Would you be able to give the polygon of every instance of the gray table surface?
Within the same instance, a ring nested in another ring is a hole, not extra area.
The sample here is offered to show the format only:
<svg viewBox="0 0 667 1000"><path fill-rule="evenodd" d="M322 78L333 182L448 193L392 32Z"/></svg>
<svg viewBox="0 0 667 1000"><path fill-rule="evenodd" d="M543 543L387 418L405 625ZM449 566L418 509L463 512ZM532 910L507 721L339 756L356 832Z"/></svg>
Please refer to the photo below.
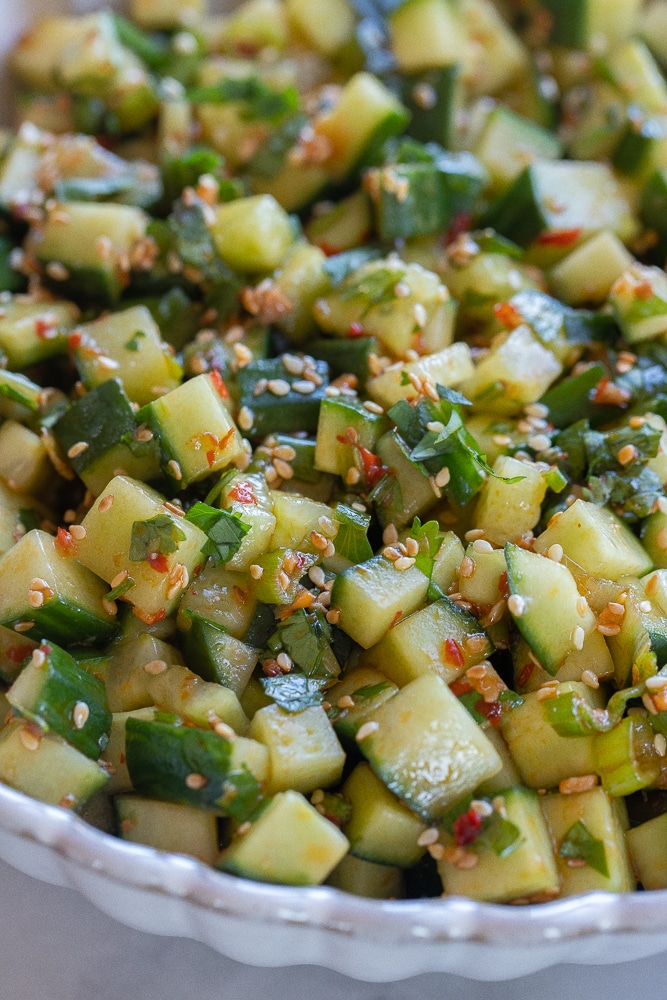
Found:
<svg viewBox="0 0 667 1000"><path fill-rule="evenodd" d="M638 962L602 967L561 966L520 979L497 984L475 982L444 974L430 974L391 984L359 983L333 972L308 966L289 969L255 969L224 958L205 946L188 940L154 936L126 928L110 919L74 891L40 883L0 862L0 1000L224 1000L239 998L278 1000L443 1000L576 1000L581 998L623 1000L641 993L662 1000L667 996L667 954Z"/></svg>

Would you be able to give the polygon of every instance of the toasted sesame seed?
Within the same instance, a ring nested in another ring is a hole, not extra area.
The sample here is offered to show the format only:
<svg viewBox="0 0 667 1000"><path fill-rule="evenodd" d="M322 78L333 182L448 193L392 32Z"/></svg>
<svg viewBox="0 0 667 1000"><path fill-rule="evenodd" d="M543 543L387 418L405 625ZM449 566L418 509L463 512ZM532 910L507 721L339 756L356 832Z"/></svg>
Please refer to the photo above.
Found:
<svg viewBox="0 0 667 1000"><path fill-rule="evenodd" d="M417 556L419 552L419 543L414 537L408 536L405 541L405 546L407 556Z"/></svg>
<svg viewBox="0 0 667 1000"><path fill-rule="evenodd" d="M436 486L440 489L444 488L450 481L451 475L449 468L445 466L437 472L434 479Z"/></svg>
<svg viewBox="0 0 667 1000"><path fill-rule="evenodd" d="M100 513L104 513L108 511L112 506L114 502L114 494L108 494L99 501L98 510Z"/></svg>
<svg viewBox="0 0 667 1000"><path fill-rule="evenodd" d="M424 110L431 110L437 105L437 93L435 89L431 84L421 81L412 87L411 95L414 102L418 107Z"/></svg>
<svg viewBox="0 0 667 1000"><path fill-rule="evenodd" d="M667 687L667 676L656 675L646 679L645 685L648 690L661 690Z"/></svg>
<svg viewBox="0 0 667 1000"><path fill-rule="evenodd" d="M595 774L570 777L563 780L559 783L559 792L565 795L578 793L591 790L597 786L599 777Z"/></svg>
<svg viewBox="0 0 667 1000"><path fill-rule="evenodd" d="M394 523L390 522L385 528L382 535L382 540L385 545L394 545L398 540L398 532Z"/></svg>
<svg viewBox="0 0 667 1000"><path fill-rule="evenodd" d="M586 669L582 671L581 678L582 682L592 689L598 689L600 685L599 684L599 679L595 673L592 670Z"/></svg>
<svg viewBox="0 0 667 1000"><path fill-rule="evenodd" d="M263 576L264 572L263 567L257 564L251 564L249 567L249 572L252 578L257 581L261 580Z"/></svg>
<svg viewBox="0 0 667 1000"><path fill-rule="evenodd" d="M573 630L572 635L572 641L575 649L579 650L583 649L585 638L585 633L584 629L580 626L576 626Z"/></svg>
<svg viewBox="0 0 667 1000"><path fill-rule="evenodd" d="M29 631L35 626L35 622L31 620L21 620L13 623L13 630L20 633Z"/></svg>
<svg viewBox="0 0 667 1000"><path fill-rule="evenodd" d="M359 470L354 466L350 466L345 475L345 480L346 484L351 485L355 485L359 482L361 478L361 474Z"/></svg>
<svg viewBox="0 0 667 1000"><path fill-rule="evenodd" d="M339 608L333 608L328 611L325 617L328 622L335 625L339 623L341 612Z"/></svg>
<svg viewBox="0 0 667 1000"><path fill-rule="evenodd" d="M263 394L266 390L268 386L268 380L265 378L258 379L253 388L253 397L257 397Z"/></svg>
<svg viewBox="0 0 667 1000"><path fill-rule="evenodd" d="M476 568L475 560L468 556L464 556L460 564L458 572L459 576L468 579L474 575Z"/></svg>
<svg viewBox="0 0 667 1000"><path fill-rule="evenodd" d="M41 668L46 662L47 657L44 651L40 649L34 649L31 658L31 662L33 666L37 668Z"/></svg>
<svg viewBox="0 0 667 1000"><path fill-rule="evenodd" d="M420 847L427 847L436 843L439 839L440 833L437 827L431 827L422 831L417 841L417 845Z"/></svg>
<svg viewBox="0 0 667 1000"><path fill-rule="evenodd" d="M282 362L285 369L289 374L296 375L302 374L304 369L304 360L296 355L288 354L284 354L282 357Z"/></svg>
<svg viewBox="0 0 667 1000"><path fill-rule="evenodd" d="M388 560L394 561L398 559L401 555L400 549L394 546L384 546L382 553Z"/></svg>
<svg viewBox="0 0 667 1000"><path fill-rule="evenodd" d="M62 263L55 261L51 261L46 264L45 269L46 274L53 280L58 281L65 281L70 277L70 273L66 267Z"/></svg>
<svg viewBox="0 0 667 1000"><path fill-rule="evenodd" d="M212 727L214 732L219 736L229 741L233 741L236 737L236 733L233 728L223 721L221 719L214 722Z"/></svg>
<svg viewBox="0 0 667 1000"><path fill-rule="evenodd" d="M551 445L551 439L546 435L540 434L529 437L527 443L530 448L536 452L543 452L549 449Z"/></svg>
<svg viewBox="0 0 667 1000"><path fill-rule="evenodd" d="M19 730L19 739L25 749L32 752L38 750L40 745L40 738L32 729L25 725Z"/></svg>
<svg viewBox="0 0 667 1000"><path fill-rule="evenodd" d="M620 449L617 455L618 462L623 466L625 466L631 463L637 459L639 455L638 449L633 444L628 444Z"/></svg>
<svg viewBox="0 0 667 1000"><path fill-rule="evenodd" d="M667 551L667 527L663 527L657 532L655 541L659 549L663 551Z"/></svg>
<svg viewBox="0 0 667 1000"><path fill-rule="evenodd" d="M167 462L167 466L171 475L178 481L181 481L183 477L181 467L179 463L174 459L172 459Z"/></svg>
<svg viewBox="0 0 667 1000"><path fill-rule="evenodd" d="M485 536L485 532L484 529L476 528L475 529L471 529L465 533L464 537L466 541L472 542Z"/></svg>
<svg viewBox="0 0 667 1000"><path fill-rule="evenodd" d="M242 406L238 412L237 421L240 428L245 431L249 431L252 427L254 422L254 413L246 406Z"/></svg>
<svg viewBox="0 0 667 1000"><path fill-rule="evenodd" d="M329 541L325 536L314 530L312 530L310 534L310 540L314 547L322 552L326 548L329 543Z"/></svg>
<svg viewBox="0 0 667 1000"><path fill-rule="evenodd" d="M290 672L293 666L293 662L291 658L287 653L283 651L276 656L276 661L283 672L286 673Z"/></svg>
<svg viewBox="0 0 667 1000"><path fill-rule="evenodd" d="M384 414L384 409L381 405L377 403L372 400L366 400L363 404L363 406L367 411L377 415L381 415Z"/></svg>
<svg viewBox="0 0 667 1000"><path fill-rule="evenodd" d="M617 617L624 617L625 613L625 608L623 604L619 602L609 602L606 607L610 614Z"/></svg>
<svg viewBox="0 0 667 1000"><path fill-rule="evenodd" d="M667 514L667 496L662 496L657 499L657 507L663 514Z"/></svg>
<svg viewBox="0 0 667 1000"><path fill-rule="evenodd" d="M314 566L309 569L308 574L309 578L319 589L323 588L326 581L325 573L320 566Z"/></svg>
<svg viewBox="0 0 667 1000"><path fill-rule="evenodd" d="M549 413L549 410L547 406L540 403L535 402L527 404L523 409L527 416L540 419L544 419L548 417Z"/></svg>
<svg viewBox="0 0 667 1000"><path fill-rule="evenodd" d="M580 595L576 602L576 610L579 617L583 618L587 615L589 608L588 602L584 596Z"/></svg>
<svg viewBox="0 0 667 1000"><path fill-rule="evenodd" d="M284 480L289 480L293 478L294 472L289 463L280 458L274 458L272 464L279 477Z"/></svg>
<svg viewBox="0 0 667 1000"><path fill-rule="evenodd" d="M611 625L597 624L597 630L604 636L609 636L609 637L617 635L620 633L621 629L620 625Z"/></svg>
<svg viewBox="0 0 667 1000"><path fill-rule="evenodd" d="M425 306L422 303L418 302L414 304L413 313L415 323L419 328L423 328L426 324L428 317Z"/></svg>
<svg viewBox="0 0 667 1000"><path fill-rule="evenodd" d="M82 701L77 701L73 709L72 719L75 729L80 730L83 728L90 715L90 710L88 704Z"/></svg>
<svg viewBox="0 0 667 1000"><path fill-rule="evenodd" d="M524 597L518 594L513 594L508 598L507 605L508 609L513 616L514 617L521 617L525 612L527 607L527 603Z"/></svg>
<svg viewBox="0 0 667 1000"><path fill-rule="evenodd" d="M146 673L156 676L164 672L168 669L168 664L163 659L154 659L144 664L143 669Z"/></svg>
<svg viewBox="0 0 667 1000"><path fill-rule="evenodd" d="M106 614L112 616L116 616L118 612L118 608L116 602L109 599L105 597L101 597L101 603L102 607Z"/></svg>
<svg viewBox="0 0 667 1000"><path fill-rule="evenodd" d="M274 458L280 459L286 462L291 462L298 456L296 451L291 445L281 445L273 449L272 454Z"/></svg>
<svg viewBox="0 0 667 1000"><path fill-rule="evenodd" d="M650 694L646 691L642 696L642 702L649 714L654 716L658 714L658 709Z"/></svg>
<svg viewBox="0 0 667 1000"><path fill-rule="evenodd" d="M84 453L89 447L89 443L84 441L79 441L73 445L68 449L67 454L68 458L73 459Z"/></svg>
<svg viewBox="0 0 667 1000"><path fill-rule="evenodd" d="M276 396L286 396L290 391L290 383L283 379L272 379L267 382L267 388L270 393Z"/></svg>
<svg viewBox="0 0 667 1000"><path fill-rule="evenodd" d="M414 566L416 561L414 557L402 556L394 561L394 569L400 572L406 571Z"/></svg>
<svg viewBox="0 0 667 1000"><path fill-rule="evenodd" d="M473 550L477 553L484 554L490 553L494 551L493 547L491 543L484 539L475 539L472 545Z"/></svg>
<svg viewBox="0 0 667 1000"><path fill-rule="evenodd" d="M652 605L650 601L644 600L639 603L639 609L642 613L646 613L646 614L650 613L652 609Z"/></svg>
<svg viewBox="0 0 667 1000"><path fill-rule="evenodd" d="M325 798L325 792L321 789L316 789L312 794L310 799L311 803L315 806L320 805L324 802Z"/></svg>
<svg viewBox="0 0 667 1000"><path fill-rule="evenodd" d="M326 396L331 398L335 398L341 396L341 390L337 386L329 385L324 390Z"/></svg>
<svg viewBox="0 0 667 1000"><path fill-rule="evenodd" d="M654 738L654 747L659 756L662 757L667 753L667 740L662 733L657 733Z"/></svg>
<svg viewBox="0 0 667 1000"><path fill-rule="evenodd" d="M357 742L360 742L374 733L379 729L379 723L375 721L368 721L361 726L357 732L355 738Z"/></svg>
<svg viewBox="0 0 667 1000"><path fill-rule="evenodd" d="M187 775L185 779L185 783L187 787L193 790L201 790L208 784L208 780L204 775L194 772Z"/></svg>
<svg viewBox="0 0 667 1000"><path fill-rule="evenodd" d="M536 699L539 701L548 700L552 698L557 696L557 691L555 687L540 687L536 692Z"/></svg>
<svg viewBox="0 0 667 1000"><path fill-rule="evenodd" d="M336 703L337 707L341 709L353 708L355 707L355 703L353 699L350 695L345 695L338 699Z"/></svg>
<svg viewBox="0 0 667 1000"><path fill-rule="evenodd" d="M283 590L287 590L291 584L290 578L285 571L280 571L278 575L278 581L280 585Z"/></svg>

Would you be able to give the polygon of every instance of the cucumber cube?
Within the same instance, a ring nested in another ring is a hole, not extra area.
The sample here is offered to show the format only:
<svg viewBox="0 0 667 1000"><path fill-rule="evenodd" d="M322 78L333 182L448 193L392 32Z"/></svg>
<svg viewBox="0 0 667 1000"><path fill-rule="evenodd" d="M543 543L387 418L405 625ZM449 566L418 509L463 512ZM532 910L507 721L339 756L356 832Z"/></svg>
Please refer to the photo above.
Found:
<svg viewBox="0 0 667 1000"><path fill-rule="evenodd" d="M239 736L247 733L249 722L242 709L237 696L232 690L217 683L204 681L186 667L175 665L153 677L150 682L149 689L155 705L163 711L179 715L188 722L203 728L220 721L231 727Z"/></svg>
<svg viewBox="0 0 667 1000"><path fill-rule="evenodd" d="M118 642L111 647L111 656L106 679L107 695L112 713L127 712L152 706L155 702L150 690L150 684L154 675L144 668L162 662L168 667L181 662L181 656L174 646L148 633L144 632L136 637Z"/></svg>
<svg viewBox="0 0 667 1000"><path fill-rule="evenodd" d="M376 773L390 790L428 822L436 821L452 806L501 769L502 763L497 752L477 724L440 677L430 672L412 681L373 712L368 723L357 735L358 744Z"/></svg>
<svg viewBox="0 0 667 1000"><path fill-rule="evenodd" d="M278 794L252 823L248 831L235 839L223 853L218 863L218 868L236 875L260 881L299 886L316 885L323 881L347 853L349 846L347 838L330 822L319 814L301 794L295 791L287 791Z"/></svg>
<svg viewBox="0 0 667 1000"><path fill-rule="evenodd" d="M351 853L358 857L377 863L407 867L415 865L426 849L418 844L420 836L426 828L425 822L388 790L367 763L359 763L342 787L342 793L352 806L352 817L345 827L345 834L349 839Z"/></svg>
<svg viewBox="0 0 667 1000"><path fill-rule="evenodd" d="M345 754L323 709L319 706L313 706L296 713L286 712L276 704L258 710L251 721L250 736L268 747L270 762L270 774L267 789L268 794L293 789L300 792L310 792L317 788L335 785L340 779L345 761Z"/></svg>
<svg viewBox="0 0 667 1000"><path fill-rule="evenodd" d="M399 7L389 18L392 50L401 71L410 72L451 65L459 62L463 51L465 34L462 19L457 5L446 0L411 0Z"/></svg>
<svg viewBox="0 0 667 1000"><path fill-rule="evenodd" d="M220 628L224 628L235 638L243 640L257 606L251 579L247 574L229 571L225 567L209 564L183 594L180 604L177 622L179 629L188 632L192 618L199 617Z"/></svg>
<svg viewBox="0 0 667 1000"><path fill-rule="evenodd" d="M523 462L509 456L500 455L493 464L494 477L488 477L483 483L479 492L473 522L476 527L483 530L487 539L498 545L515 540L533 529L540 519L542 502L546 494L547 483L543 474L534 464ZM520 478L519 482L507 482L503 480Z"/></svg>
<svg viewBox="0 0 667 1000"><path fill-rule="evenodd" d="M161 619L173 610L189 580L205 561L201 551L208 537L193 524L164 506L165 500L161 495L138 481L119 475L111 481L81 522L87 534L75 542L78 561L109 584L125 572L134 584L121 596L133 606L136 614L148 623Z"/></svg>
<svg viewBox="0 0 667 1000"><path fill-rule="evenodd" d="M619 277L610 290L609 299L618 323L630 344L660 337L667 332L667 276L660 268L634 263Z"/></svg>
<svg viewBox="0 0 667 1000"><path fill-rule="evenodd" d="M562 366L551 351L545 347L526 325L522 325L495 341L489 352L478 363L472 376L463 381L459 389L473 401L478 409L503 414L516 414L527 404L539 399L562 372Z"/></svg>
<svg viewBox="0 0 667 1000"><path fill-rule="evenodd" d="M667 813L664 813L627 831L626 838L632 861L633 867L644 889L649 890L667 888L667 857L664 848L667 836Z"/></svg>
<svg viewBox="0 0 667 1000"><path fill-rule="evenodd" d="M219 854L217 820L214 814L189 805L163 802L134 795L122 795L115 798L119 834L122 839L134 843L143 844L162 851L190 855L210 865L214 864Z"/></svg>
<svg viewBox="0 0 667 1000"><path fill-rule="evenodd" d="M239 548L226 565L231 570L246 571L258 556L267 550L276 525L272 496L263 475L238 473L226 481L218 502L219 507L237 515L249 526L249 530L242 540Z"/></svg>
<svg viewBox="0 0 667 1000"><path fill-rule="evenodd" d="M79 316L79 309L72 303L64 301L36 301L27 296L14 296L7 301L3 301L0 311L0 348L6 356L9 367L13 369L21 369L56 354L65 353L67 345L67 331L74 326Z"/></svg>
<svg viewBox="0 0 667 1000"><path fill-rule="evenodd" d="M354 466L358 448L363 448L373 452L378 438L387 428L387 422L383 415L372 412L356 399L340 396L326 399L321 402L316 440L315 465L317 469L344 477L350 468Z"/></svg>
<svg viewBox="0 0 667 1000"><path fill-rule="evenodd" d="M184 489L192 483L224 469L245 454L241 436L226 406L227 390L217 373L197 375L139 410L136 420L146 423L157 437L161 448L164 472L176 488Z"/></svg>
<svg viewBox="0 0 667 1000"><path fill-rule="evenodd" d="M367 387L369 396L386 410L401 399L410 399L416 397L416 390L410 381L405 385L404 374L412 375L446 387L456 386L474 373L474 367L469 346L462 342L458 342L414 361L397 363L389 366L380 374L369 379Z"/></svg>
<svg viewBox="0 0 667 1000"><path fill-rule="evenodd" d="M285 211L271 195L265 194L240 199L221 205L216 211L216 216L211 229L212 236L217 252L230 267L241 272L254 272L271 271L280 265L294 240L295 232L289 217Z"/></svg>

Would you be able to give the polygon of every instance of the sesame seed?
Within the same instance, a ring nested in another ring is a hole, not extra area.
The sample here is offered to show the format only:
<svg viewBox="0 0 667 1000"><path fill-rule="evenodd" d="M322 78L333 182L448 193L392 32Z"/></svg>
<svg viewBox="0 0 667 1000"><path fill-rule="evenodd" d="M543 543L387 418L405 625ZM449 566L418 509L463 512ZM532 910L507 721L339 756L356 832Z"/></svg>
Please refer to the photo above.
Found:
<svg viewBox="0 0 667 1000"><path fill-rule="evenodd" d="M410 294L410 290L409 286L406 282L402 281L398 281L393 287L393 292L395 297L400 299L407 298Z"/></svg>
<svg viewBox="0 0 667 1000"><path fill-rule="evenodd" d="M538 701L542 701L550 699L557 696L557 692L556 688L552 687L542 687L536 691L536 698Z"/></svg>
<svg viewBox="0 0 667 1000"><path fill-rule="evenodd" d="M43 650L39 649L35 649L32 654L31 658L31 662L33 666L37 668L41 668L46 662L47 657Z"/></svg>
<svg viewBox="0 0 667 1000"><path fill-rule="evenodd" d="M86 528L82 525L78 524L72 524L69 529L71 537L77 541L85 539L87 534Z"/></svg>
<svg viewBox="0 0 667 1000"><path fill-rule="evenodd" d="M493 547L490 542L484 539L477 539L473 542L472 549L477 553L482 553L486 554L490 553L494 551Z"/></svg>
<svg viewBox="0 0 667 1000"><path fill-rule="evenodd" d="M199 773L194 772L187 775L185 779L185 783L187 787L193 790L202 790L208 783L207 777Z"/></svg>
<svg viewBox="0 0 667 1000"><path fill-rule="evenodd" d="M662 733L657 733L654 738L654 746L656 751L660 757L664 757L667 752L667 740Z"/></svg>
<svg viewBox="0 0 667 1000"><path fill-rule="evenodd" d="M291 658L287 653L283 651L276 656L276 661L281 669L285 673L289 673L293 666L293 662Z"/></svg>
<svg viewBox="0 0 667 1000"><path fill-rule="evenodd" d="M619 634L622 628L618 625L610 625L598 624L597 629L603 636L607 636L611 637Z"/></svg>
<svg viewBox="0 0 667 1000"><path fill-rule="evenodd" d="M239 411L237 419L237 422L240 428L245 431L249 431L252 427L254 422L254 413L246 406L242 406Z"/></svg>
<svg viewBox="0 0 667 1000"><path fill-rule="evenodd" d="M576 609L578 616L583 618L586 617L589 607L588 603L585 597L582 595L577 598L576 604Z"/></svg>
<svg viewBox="0 0 667 1000"><path fill-rule="evenodd" d="M35 626L35 622L31 620L21 620L13 623L13 630L20 633L29 631Z"/></svg>
<svg viewBox="0 0 667 1000"><path fill-rule="evenodd" d="M233 349L236 361L239 368L243 368L249 364L253 359L252 353L247 347L247 346L241 343L237 343L233 345Z"/></svg>
<svg viewBox="0 0 667 1000"><path fill-rule="evenodd" d="M25 749L32 752L38 750L40 745L40 739L32 729L28 728L28 726L25 726L19 730L19 739Z"/></svg>
<svg viewBox="0 0 667 1000"><path fill-rule="evenodd" d="M658 714L658 709L652 698L650 694L644 693L642 696L642 702L649 714L654 716Z"/></svg>
<svg viewBox="0 0 667 1000"><path fill-rule="evenodd" d="M292 468L287 462L280 458L274 458L272 464L276 472L281 479L286 480L292 479L294 475L294 472Z"/></svg>
<svg viewBox="0 0 667 1000"><path fill-rule="evenodd" d="M339 623L341 613L339 608L333 608L329 611L328 611L325 617L328 622L335 625Z"/></svg>
<svg viewBox="0 0 667 1000"><path fill-rule="evenodd" d="M144 664L143 669L146 673L156 676L166 671L168 668L166 661L159 659L154 659Z"/></svg>
<svg viewBox="0 0 667 1000"><path fill-rule="evenodd" d="M289 374L296 375L302 374L304 370L304 360L295 355L287 354L282 355L282 362L284 367Z"/></svg>
<svg viewBox="0 0 667 1000"><path fill-rule="evenodd" d="M428 318L426 309L422 303L419 302L414 304L413 313L415 323L419 328L423 328L426 324Z"/></svg>
<svg viewBox="0 0 667 1000"><path fill-rule="evenodd" d="M119 368L120 364L115 360L109 357L103 355L99 355L97 359L97 366L104 370L115 370Z"/></svg>
<svg viewBox="0 0 667 1000"><path fill-rule="evenodd" d="M323 589L326 582L325 574L320 566L312 566L308 573L309 578L319 589Z"/></svg>
<svg viewBox="0 0 667 1000"><path fill-rule="evenodd" d="M361 474L359 470L355 466L350 466L347 471L344 478L347 485L355 485L359 482L361 478Z"/></svg>
<svg viewBox="0 0 667 1000"><path fill-rule="evenodd" d="M667 514L667 497L662 496L657 499L657 507L663 514Z"/></svg>
<svg viewBox="0 0 667 1000"><path fill-rule="evenodd" d="M355 703L353 699L350 695L345 695L338 699L336 703L337 707L342 709L353 708L355 707Z"/></svg>
<svg viewBox="0 0 667 1000"><path fill-rule="evenodd" d="M314 530L312 530L310 534L310 540L314 547L320 551L322 551L327 548L329 541L325 536Z"/></svg>
<svg viewBox="0 0 667 1000"><path fill-rule="evenodd" d="M390 522L383 530L382 538L384 545L394 545L398 540L398 532L394 523Z"/></svg>
<svg viewBox="0 0 667 1000"><path fill-rule="evenodd" d="M167 466L171 474L176 481L181 481L183 477L181 467L179 463L174 459L172 459L167 462Z"/></svg>
<svg viewBox="0 0 667 1000"><path fill-rule="evenodd" d="M290 391L290 385L285 379L272 379L267 382L267 389L272 394L279 397L286 396Z"/></svg>
<svg viewBox="0 0 667 1000"><path fill-rule="evenodd" d="M504 447L508 446L513 442L510 436L506 434L497 434L492 436L492 441L496 446L500 447Z"/></svg>
<svg viewBox="0 0 667 1000"><path fill-rule="evenodd" d="M414 557L402 556L394 561L394 569L400 572L406 571L414 566L416 561Z"/></svg>
<svg viewBox="0 0 667 1000"><path fill-rule="evenodd" d="M253 388L253 397L257 397L261 395L266 391L268 384L268 380L265 378L260 378L255 384Z"/></svg>
<svg viewBox="0 0 667 1000"><path fill-rule="evenodd" d="M472 542L485 536L485 532L484 529L476 528L478 529L471 529L465 533L464 537L466 541Z"/></svg>
<svg viewBox="0 0 667 1000"><path fill-rule="evenodd" d="M83 441L79 441L73 445L68 449L67 454L68 458L72 459L77 457L85 452L89 447L88 442Z"/></svg>
<svg viewBox="0 0 667 1000"><path fill-rule="evenodd" d="M249 567L249 571L252 578L257 581L261 580L263 576L264 572L263 567L257 564L251 564Z"/></svg>
<svg viewBox="0 0 667 1000"><path fill-rule="evenodd" d="M476 565L473 559L465 555L460 564L458 573L460 577L462 577L466 579L471 577L475 574Z"/></svg>
<svg viewBox="0 0 667 1000"><path fill-rule="evenodd" d="M451 474L448 467L444 466L435 476L435 482L436 486L440 489L445 487L449 482L451 478Z"/></svg>
<svg viewBox="0 0 667 1000"><path fill-rule="evenodd" d="M569 777L561 781L558 787L561 794L566 795L578 793L591 790L597 786L599 777L595 774L589 774L589 775Z"/></svg>
<svg viewBox="0 0 667 1000"><path fill-rule="evenodd" d="M417 845L420 847L427 847L436 843L439 839L440 834L438 828L434 827L430 827L422 831L417 841Z"/></svg>
<svg viewBox="0 0 667 1000"><path fill-rule="evenodd" d="M548 417L549 413L548 407L540 403L534 402L525 406L524 411L527 416L540 419L544 419Z"/></svg>
<svg viewBox="0 0 667 1000"><path fill-rule="evenodd" d="M580 626L576 626L573 630L572 635L572 641L575 649L579 650L583 649L585 638L585 633L584 629Z"/></svg>
<svg viewBox="0 0 667 1000"><path fill-rule="evenodd" d="M341 396L341 390L337 386L329 385L324 390L326 396L331 398L335 398Z"/></svg>
<svg viewBox="0 0 667 1000"><path fill-rule="evenodd" d="M657 532L655 541L659 549L663 551L667 551L667 527L663 527Z"/></svg>
<svg viewBox="0 0 667 1000"><path fill-rule="evenodd" d="M415 104L420 108L424 110L431 110L437 105L437 94L433 86L423 81L416 84L412 89L411 95Z"/></svg>
<svg viewBox="0 0 667 1000"><path fill-rule="evenodd" d="M536 452L542 452L548 450L551 445L551 440L547 435L541 434L530 436L527 442L528 446Z"/></svg>
<svg viewBox="0 0 667 1000"><path fill-rule="evenodd" d="M405 544L406 554L409 556L417 556L419 552L419 544L417 540L410 536L406 539Z"/></svg>
<svg viewBox="0 0 667 1000"><path fill-rule="evenodd" d="M625 609L624 605L618 602L609 602L607 606L607 610L614 616L623 618L625 614Z"/></svg>
<svg viewBox="0 0 667 1000"><path fill-rule="evenodd" d="M108 615L113 616L117 615L118 610L117 605L114 601L112 601L105 597L101 597L101 604L103 609Z"/></svg>
<svg viewBox="0 0 667 1000"><path fill-rule="evenodd" d="M470 808L479 816L483 818L487 818L493 814L494 808L492 804L486 800L474 800L471 801Z"/></svg>
<svg viewBox="0 0 667 1000"><path fill-rule="evenodd" d="M325 792L321 789L316 789L311 796L311 803L315 806L320 805L324 802L325 796Z"/></svg>
<svg viewBox="0 0 667 1000"><path fill-rule="evenodd" d="M393 546L386 546L383 550L382 554L389 560L394 561L398 559L401 554L399 549Z"/></svg>
<svg viewBox="0 0 667 1000"><path fill-rule="evenodd" d="M303 380L295 380L292 384L292 389L296 392L303 395L310 395L316 390L317 386L313 381Z"/></svg>
<svg viewBox="0 0 667 1000"><path fill-rule="evenodd" d="M592 689L598 689L600 685L599 684L599 680L596 674L591 670L586 669L582 671L581 678L582 682Z"/></svg>
<svg viewBox="0 0 667 1000"><path fill-rule="evenodd" d="M104 513L108 511L112 506L114 502L114 494L108 494L99 501L98 510L100 513Z"/></svg>
<svg viewBox="0 0 667 1000"><path fill-rule="evenodd" d="M521 617L525 612L527 607L527 603L524 597L518 594L513 594L508 598L507 605L508 609L513 616L514 617Z"/></svg>
<svg viewBox="0 0 667 1000"><path fill-rule="evenodd" d="M272 452L273 457L287 462L291 462L297 457L297 453L295 449L289 445L280 445L282 446L275 447Z"/></svg>
<svg viewBox="0 0 667 1000"><path fill-rule="evenodd" d="M362 725L357 732L355 738L357 742L360 742L376 732L379 728L379 723L375 721L369 721Z"/></svg>
<svg viewBox="0 0 667 1000"><path fill-rule="evenodd" d="M45 269L46 274L53 280L58 281L65 281L71 276L68 270L62 263L55 261L51 261L46 264Z"/></svg>
<svg viewBox="0 0 667 1000"><path fill-rule="evenodd" d="M667 676L660 676L656 675L646 679L645 685L648 690L661 690L667 687Z"/></svg>
<svg viewBox="0 0 667 1000"><path fill-rule="evenodd" d="M329 538L335 538L338 532L338 523L333 521L332 519L322 514L318 519L318 525L322 533Z"/></svg>
<svg viewBox="0 0 667 1000"><path fill-rule="evenodd" d="M77 730L82 730L90 714L90 710L88 704L82 701L78 701L75 705L72 714L72 719L74 726Z"/></svg>
<svg viewBox="0 0 667 1000"><path fill-rule="evenodd" d="M623 466L625 466L631 463L637 459L639 455L637 448L633 444L628 444L620 449L617 455L618 462Z"/></svg>

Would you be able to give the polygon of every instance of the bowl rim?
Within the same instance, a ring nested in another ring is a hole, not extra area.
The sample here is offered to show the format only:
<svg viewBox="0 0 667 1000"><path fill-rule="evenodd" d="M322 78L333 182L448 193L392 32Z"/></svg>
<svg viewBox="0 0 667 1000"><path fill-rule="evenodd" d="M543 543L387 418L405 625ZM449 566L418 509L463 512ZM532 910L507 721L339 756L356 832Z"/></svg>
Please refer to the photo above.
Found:
<svg viewBox="0 0 667 1000"><path fill-rule="evenodd" d="M183 900L198 907L243 920L282 925L304 925L358 939L398 945L472 942L505 948L521 942L522 947L543 946L601 934L650 935L667 925L667 890L618 894L601 892L525 906L485 903L459 897L409 900L369 900L326 886L302 888L255 882L221 872L187 856L172 854L129 842L95 828L73 812L40 802L0 783L0 830L47 848L71 863L134 889Z"/></svg>

